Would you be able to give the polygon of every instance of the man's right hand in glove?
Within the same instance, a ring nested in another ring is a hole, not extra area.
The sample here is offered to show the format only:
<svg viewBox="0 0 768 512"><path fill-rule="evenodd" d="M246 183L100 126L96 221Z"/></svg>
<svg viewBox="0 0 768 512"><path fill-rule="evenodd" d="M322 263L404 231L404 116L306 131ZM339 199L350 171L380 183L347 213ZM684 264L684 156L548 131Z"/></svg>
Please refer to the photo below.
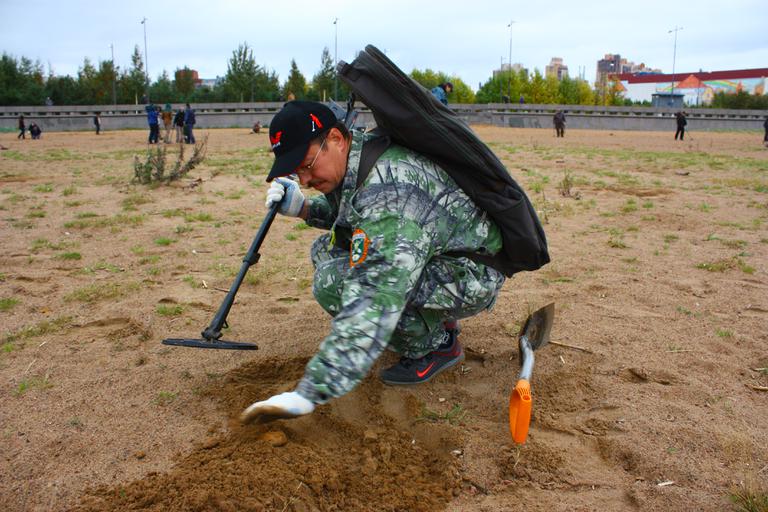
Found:
<svg viewBox="0 0 768 512"><path fill-rule="evenodd" d="M290 419L309 414L315 409L315 404L294 391L282 393L263 401L256 402L252 404L242 412L240 419L241 423L246 424L254 422L265 423L280 419Z"/></svg>
<svg viewBox="0 0 768 512"><path fill-rule="evenodd" d="M301 191L299 183L287 178L280 177L273 180L266 194L266 207L271 208L273 204L279 203L278 213L286 216L307 218L305 209L306 203L304 195Z"/></svg>

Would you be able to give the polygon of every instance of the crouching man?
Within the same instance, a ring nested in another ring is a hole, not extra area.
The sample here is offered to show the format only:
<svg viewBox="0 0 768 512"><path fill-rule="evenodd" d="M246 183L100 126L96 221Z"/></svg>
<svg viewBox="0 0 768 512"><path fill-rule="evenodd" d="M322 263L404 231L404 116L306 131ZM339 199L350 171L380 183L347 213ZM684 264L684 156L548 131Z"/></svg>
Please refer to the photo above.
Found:
<svg viewBox="0 0 768 512"><path fill-rule="evenodd" d="M270 124L269 135L275 160L267 180L272 182L267 192L267 207L279 202L278 213L304 219L309 225L330 231L316 239L310 253L315 269L313 291L316 300L333 317L331 328L295 389L252 404L240 415L243 423L295 417L311 413L315 407L352 390L363 379L386 348L401 355L399 362L381 372L379 377L389 385L410 385L426 382L465 359L458 337L458 321L491 308L505 279L501 272L473 260L472 254L493 255L503 247L500 230L470 199L446 172L424 156L402 146L390 145L379 158L361 185L357 184L362 147L370 135L350 131L321 103L294 101L287 103ZM307 199L290 175L296 175L301 185L324 193Z"/></svg>

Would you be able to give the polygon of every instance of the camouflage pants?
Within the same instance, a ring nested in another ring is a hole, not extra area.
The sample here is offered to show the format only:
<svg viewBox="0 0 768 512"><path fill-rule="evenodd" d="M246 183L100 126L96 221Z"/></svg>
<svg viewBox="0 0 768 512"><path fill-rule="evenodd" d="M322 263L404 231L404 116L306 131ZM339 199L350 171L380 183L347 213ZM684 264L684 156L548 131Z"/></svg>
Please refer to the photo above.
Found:
<svg viewBox="0 0 768 512"><path fill-rule="evenodd" d="M419 358L436 349L441 342L444 331L442 322L470 317L492 307L505 279L503 275L495 270L467 259L439 256L429 261L408 301L387 348L409 358ZM315 268L313 292L318 303L332 316L336 316L340 309L343 281L350 270L349 251L329 246L330 234L324 234L314 241L311 252L311 258ZM333 350L333 347L321 347L321 350Z"/></svg>

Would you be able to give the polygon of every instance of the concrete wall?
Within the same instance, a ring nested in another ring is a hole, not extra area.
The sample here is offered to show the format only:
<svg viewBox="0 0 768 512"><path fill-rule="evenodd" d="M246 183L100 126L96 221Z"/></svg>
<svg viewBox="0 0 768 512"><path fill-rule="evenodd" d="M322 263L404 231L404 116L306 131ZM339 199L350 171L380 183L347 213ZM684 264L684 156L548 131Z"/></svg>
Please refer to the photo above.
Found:
<svg viewBox="0 0 768 512"><path fill-rule="evenodd" d="M615 107L501 104L476 105L472 104L451 104L451 108L468 123L527 128L552 128L552 116L559 108L566 112L568 129L629 130L667 131L675 129L674 113L676 109L645 107ZM93 130L92 116L99 111L103 130L130 129L147 129L146 117L142 105L118 105L114 106L52 106L0 107L0 128L16 130L18 115L24 114L27 126L34 120L45 131ZM266 127L276 112L281 108L282 102L265 103L244 103L200 104L192 105L196 112L196 129L231 127L249 128L258 120ZM761 130L768 111L709 109L688 109L688 129L701 131L722 130ZM372 125L373 119L370 113L363 108L358 123Z"/></svg>
<svg viewBox="0 0 768 512"><path fill-rule="evenodd" d="M566 129L624 130L665 131L676 128L674 113L678 110L670 108L636 107L608 107L560 105L490 104L488 105L452 105L459 115L470 123L477 123L524 128L538 128L553 129L552 117L557 110L562 109L566 114ZM701 109L686 109L689 129L702 131L729 130L762 130L768 111L749 110Z"/></svg>

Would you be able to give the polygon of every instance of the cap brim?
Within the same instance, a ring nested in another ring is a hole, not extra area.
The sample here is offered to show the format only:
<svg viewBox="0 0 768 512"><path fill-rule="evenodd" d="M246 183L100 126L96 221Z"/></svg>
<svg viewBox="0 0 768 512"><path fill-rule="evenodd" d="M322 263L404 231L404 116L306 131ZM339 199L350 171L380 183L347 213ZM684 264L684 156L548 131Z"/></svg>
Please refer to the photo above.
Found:
<svg viewBox="0 0 768 512"><path fill-rule="evenodd" d="M277 177L285 176L293 173L298 166L299 166L309 150L310 143L308 141L307 143L293 149L283 154L276 158L266 180L268 182Z"/></svg>

